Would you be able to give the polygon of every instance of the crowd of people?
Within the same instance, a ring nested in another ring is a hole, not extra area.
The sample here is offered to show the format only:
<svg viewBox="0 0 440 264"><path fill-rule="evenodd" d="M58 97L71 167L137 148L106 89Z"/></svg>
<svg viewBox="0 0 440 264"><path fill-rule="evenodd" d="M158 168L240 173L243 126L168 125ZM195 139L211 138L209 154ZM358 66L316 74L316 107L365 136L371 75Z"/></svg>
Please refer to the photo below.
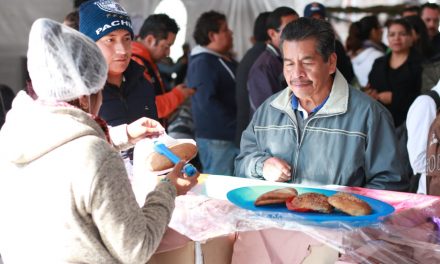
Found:
<svg viewBox="0 0 440 264"><path fill-rule="evenodd" d="M179 60L179 80L165 80L166 62L179 29L175 20L164 14L154 14L146 18L139 32L133 32L130 17L120 4L111 0L86 0L76 11L67 15L63 24L47 19L37 19L30 30L28 54L29 88L17 94L12 105L4 103L3 87L1 97L3 116L9 110L0 134L0 207L3 213L0 232L9 242L0 245L6 263L48 262L113 263L146 263L158 247L170 221L176 195L184 195L196 184L198 175L190 178L182 172L183 162L178 163L147 196L142 207L137 204L129 182L133 156L133 147L139 140L152 139L164 133L194 138L198 146L199 172L310 185L332 184L407 192L411 188L426 194L426 149L429 128L439 107L433 97L424 94L425 70L440 60L439 6L432 3L407 7L398 18L389 19L383 26L376 15L368 15L351 24L346 42L342 43L328 20L325 6L316 2L306 5L303 18L295 9L284 6L260 14L255 21L251 47L239 63L233 55L233 33L224 14L216 11L205 12L197 19L193 35L196 45ZM431 71L429 89L440 94L439 71ZM398 129L406 129L408 138L404 148L399 148ZM387 46L382 41L385 26L387 34ZM48 244L38 243L41 236L47 237ZM405 165L411 166L410 172L405 171Z"/></svg>

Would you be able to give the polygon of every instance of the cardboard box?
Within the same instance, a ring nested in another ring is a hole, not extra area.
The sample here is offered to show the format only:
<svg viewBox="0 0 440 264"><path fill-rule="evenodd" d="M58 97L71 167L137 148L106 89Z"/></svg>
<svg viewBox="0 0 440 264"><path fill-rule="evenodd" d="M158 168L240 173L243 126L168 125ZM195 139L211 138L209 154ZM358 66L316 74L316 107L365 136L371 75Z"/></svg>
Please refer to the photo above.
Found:
<svg viewBox="0 0 440 264"><path fill-rule="evenodd" d="M233 235L214 238L209 240L204 243L201 243L201 252L196 251L196 243L192 241L187 243L184 247L166 252L154 254L147 264L192 264L196 263L196 259L203 260L202 264L230 264L232 257L233 247L235 240L235 234L231 234Z"/></svg>

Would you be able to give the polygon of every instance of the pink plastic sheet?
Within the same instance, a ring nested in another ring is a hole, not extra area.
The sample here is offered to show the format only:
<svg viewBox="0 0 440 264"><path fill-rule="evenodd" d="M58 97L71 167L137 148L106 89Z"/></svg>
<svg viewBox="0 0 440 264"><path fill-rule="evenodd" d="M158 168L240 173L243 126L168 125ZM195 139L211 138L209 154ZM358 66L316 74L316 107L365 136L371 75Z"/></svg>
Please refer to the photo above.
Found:
<svg viewBox="0 0 440 264"><path fill-rule="evenodd" d="M320 225L310 225L292 220L288 215L276 217L270 214L245 210L237 207L228 201L210 198L202 195L188 195L177 198L175 211L171 222L170 227L196 241L203 241L211 238L236 232L252 231L272 228L305 232L309 236L338 250L342 255L339 263L440 263L440 236L439 231L440 197L429 196L395 192L345 187L331 187L336 189L360 194L384 201L394 206L396 210L393 214L374 224L363 227L355 227L348 223L338 222L321 223ZM277 250L276 245L265 250Z"/></svg>

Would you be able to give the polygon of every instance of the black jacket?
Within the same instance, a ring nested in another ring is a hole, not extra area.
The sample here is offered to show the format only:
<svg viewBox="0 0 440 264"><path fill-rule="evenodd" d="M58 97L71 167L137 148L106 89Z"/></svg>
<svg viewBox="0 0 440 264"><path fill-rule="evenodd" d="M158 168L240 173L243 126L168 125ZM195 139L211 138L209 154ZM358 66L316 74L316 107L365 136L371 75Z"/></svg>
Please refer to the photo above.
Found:
<svg viewBox="0 0 440 264"><path fill-rule="evenodd" d="M120 88L109 83L106 83L103 90L103 102L98 115L105 120L110 126L115 126L123 124L128 124L142 117L146 117L158 120L157 111L155 103L155 95L154 88L146 80L143 75L144 70L142 67L132 60L123 75L125 79L122 83Z"/></svg>
<svg viewBox="0 0 440 264"><path fill-rule="evenodd" d="M239 147L242 133L248 125L250 120L250 110L249 95L247 87L247 83L249 72L252 66L257 59L260 55L266 48L266 44L263 42L257 42L253 47L248 50L240 62L237 69L236 80L236 89L237 115L237 124L235 142L238 148Z"/></svg>
<svg viewBox="0 0 440 264"><path fill-rule="evenodd" d="M391 91L392 93L392 104L387 106L391 113L396 127L404 122L410 106L417 96L420 95L421 88L422 64L422 56L412 49L406 61L398 68L394 70L390 68L389 63L391 57L391 53L377 59L374 63L371 71L369 75L369 82L372 88L377 90L378 92Z"/></svg>

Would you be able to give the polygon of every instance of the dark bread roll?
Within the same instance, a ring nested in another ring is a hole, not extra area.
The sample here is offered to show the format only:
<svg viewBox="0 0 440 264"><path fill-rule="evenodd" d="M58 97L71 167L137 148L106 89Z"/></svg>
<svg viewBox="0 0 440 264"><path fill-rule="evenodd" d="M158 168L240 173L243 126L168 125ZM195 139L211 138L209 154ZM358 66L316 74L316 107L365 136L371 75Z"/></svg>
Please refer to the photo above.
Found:
<svg viewBox="0 0 440 264"><path fill-rule="evenodd" d="M156 152L152 152L147 159L148 169L152 171L161 171L169 169L174 167L174 164L167 157ZM195 157L197 153L197 146L193 144L189 143L179 143L171 146L167 146L170 150L172 152L182 160L188 161Z"/></svg>
<svg viewBox="0 0 440 264"><path fill-rule="evenodd" d="M293 199L288 205L288 209L299 212L311 212L309 211L324 213L332 213L333 208L327 201L328 197L322 194L310 192L311 193L305 193L298 196Z"/></svg>
<svg viewBox="0 0 440 264"><path fill-rule="evenodd" d="M372 214L371 213L372 210L369 204L362 200L351 194L342 192L338 192L328 198L329 203L337 209L338 209L343 212L353 216L359 216Z"/></svg>
<svg viewBox="0 0 440 264"><path fill-rule="evenodd" d="M296 196L298 194L296 188L287 187L285 188L277 189L264 193L258 197L254 203L256 207L257 206L276 204L284 204L287 200L291 199Z"/></svg>

